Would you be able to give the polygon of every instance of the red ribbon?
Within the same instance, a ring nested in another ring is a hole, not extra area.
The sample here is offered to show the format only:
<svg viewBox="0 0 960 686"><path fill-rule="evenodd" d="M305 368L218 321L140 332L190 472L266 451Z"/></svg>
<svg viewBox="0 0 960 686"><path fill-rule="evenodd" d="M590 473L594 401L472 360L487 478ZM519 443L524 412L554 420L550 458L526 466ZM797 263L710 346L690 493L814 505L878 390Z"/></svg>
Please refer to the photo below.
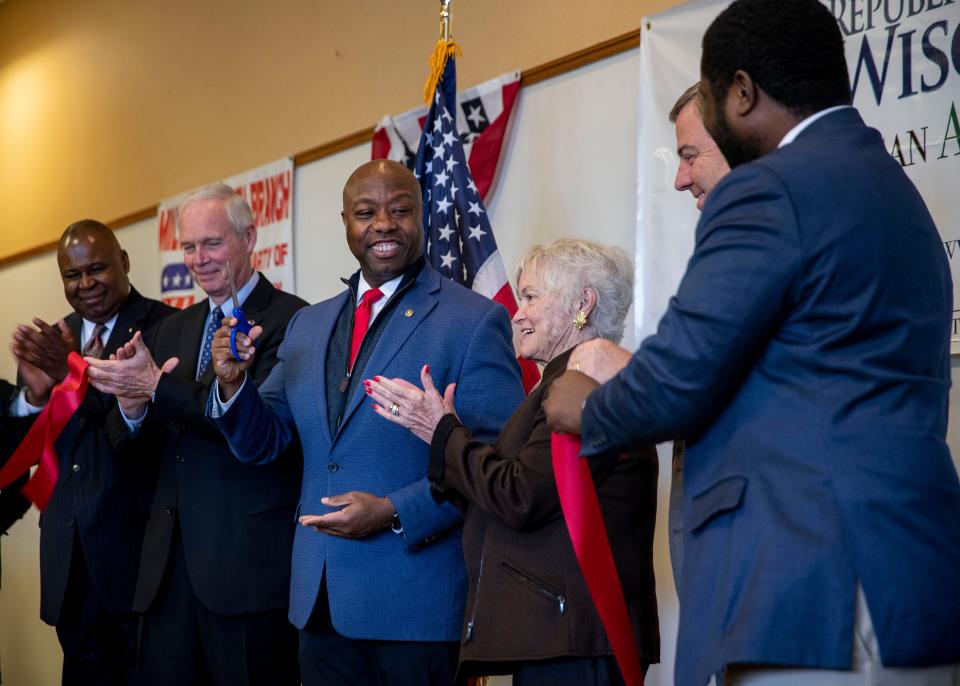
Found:
<svg viewBox="0 0 960 686"><path fill-rule="evenodd" d="M622 675L627 686L644 686L643 674L622 589L614 561L591 473L585 459L579 458L580 442L579 437L569 434L553 433L552 438L552 462L562 510L580 568L609 640Z"/></svg>
<svg viewBox="0 0 960 686"><path fill-rule="evenodd" d="M8 462L0 471L0 488L5 488L39 462L39 467L21 492L42 511L47 505L58 480L58 459L54 446L56 439L84 400L87 388L86 370L88 365L78 353L71 352L68 357L69 372L66 378L52 389L50 399Z"/></svg>

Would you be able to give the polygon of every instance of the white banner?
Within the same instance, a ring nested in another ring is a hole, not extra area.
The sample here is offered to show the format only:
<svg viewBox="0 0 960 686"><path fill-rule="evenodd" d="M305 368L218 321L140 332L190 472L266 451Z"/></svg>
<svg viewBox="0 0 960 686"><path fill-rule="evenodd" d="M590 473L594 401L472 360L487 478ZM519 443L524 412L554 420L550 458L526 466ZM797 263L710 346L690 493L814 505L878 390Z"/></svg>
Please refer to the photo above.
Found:
<svg viewBox="0 0 960 686"><path fill-rule="evenodd" d="M954 276L954 346L960 346L960 214L950 197L960 192L960 125L957 107L960 97L960 3L942 0L821 0L835 15L844 37L855 103L866 122L880 131L890 154L898 160L925 200L942 237ZM642 22L637 238L636 324L638 340L652 333L677 287L693 248L693 234L698 216L692 196L672 190L677 166L674 131L666 116L683 90L699 79L700 42L707 27L729 2L725 0L695 0L646 19ZM850 178L851 187L859 180Z"/></svg>
<svg viewBox="0 0 960 686"><path fill-rule="evenodd" d="M254 268L262 272L276 288L294 293L292 212L293 208L293 158L284 158L259 168L222 180L247 200L252 210L257 233L257 242L252 259ZM175 218L176 208L186 195L185 193L161 202L158 213L159 225L159 248L161 264L161 293L163 301L176 307L184 308L206 297L202 290L194 284L189 272L184 264L181 246L177 237Z"/></svg>

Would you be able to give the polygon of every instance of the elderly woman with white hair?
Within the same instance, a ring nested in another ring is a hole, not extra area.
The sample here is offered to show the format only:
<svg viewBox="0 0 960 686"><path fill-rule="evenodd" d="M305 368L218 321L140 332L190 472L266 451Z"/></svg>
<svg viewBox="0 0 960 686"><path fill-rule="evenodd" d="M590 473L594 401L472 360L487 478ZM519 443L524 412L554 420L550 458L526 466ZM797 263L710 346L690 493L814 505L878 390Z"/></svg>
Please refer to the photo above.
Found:
<svg viewBox="0 0 960 686"><path fill-rule="evenodd" d="M530 249L517 268L519 308L512 320L520 332L520 355L545 365L541 382L514 413L493 445L478 442L457 419L452 384L442 395L434 388L427 365L422 369L423 390L402 379L375 378L364 382L368 393L375 401L374 410L386 419L404 426L431 445L430 477L437 498L449 499L466 509L463 536L469 586L462 636L458 681L474 675L513 674L515 686L558 684L606 685L623 683L610 646L577 562L563 517L552 469L551 436L541 404L550 385L564 370L573 347L599 336L618 343L632 296L632 264L623 251L583 240L560 240ZM658 462L652 445L592 468L601 509L643 668L659 660L659 636L652 554L656 505Z"/></svg>

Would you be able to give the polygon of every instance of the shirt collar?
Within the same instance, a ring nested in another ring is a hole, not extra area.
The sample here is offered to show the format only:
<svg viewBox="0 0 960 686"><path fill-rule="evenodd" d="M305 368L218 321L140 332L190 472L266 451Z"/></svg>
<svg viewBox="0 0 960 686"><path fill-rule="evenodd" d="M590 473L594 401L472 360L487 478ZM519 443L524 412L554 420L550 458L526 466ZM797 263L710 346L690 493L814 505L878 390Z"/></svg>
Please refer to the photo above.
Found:
<svg viewBox="0 0 960 686"><path fill-rule="evenodd" d="M254 271L252 276L242 288L238 289L237 295L239 304L242 305L256 286L259 280L259 273ZM220 306L224 317L232 317L234 308L232 297L228 297ZM209 297L208 300L211 314L217 306Z"/></svg>
<svg viewBox="0 0 960 686"><path fill-rule="evenodd" d="M393 279L380 285L379 289L383 294L382 302L387 302L391 298L398 288L403 277L403 273ZM359 278L357 289L357 303L361 302L364 293L372 288L365 280L361 271Z"/></svg>
<svg viewBox="0 0 960 686"><path fill-rule="evenodd" d="M840 105L824 109L810 116L803 120L791 129L783 138L777 148L781 148L791 143L807 128L817 120L829 114L839 110L852 107L849 105Z"/></svg>
<svg viewBox="0 0 960 686"><path fill-rule="evenodd" d="M82 322L81 339L80 344L82 349L91 337L95 328L98 324L83 318ZM110 319L103 323L104 330L100 340L105 344L112 332L118 318L120 312L116 312Z"/></svg>

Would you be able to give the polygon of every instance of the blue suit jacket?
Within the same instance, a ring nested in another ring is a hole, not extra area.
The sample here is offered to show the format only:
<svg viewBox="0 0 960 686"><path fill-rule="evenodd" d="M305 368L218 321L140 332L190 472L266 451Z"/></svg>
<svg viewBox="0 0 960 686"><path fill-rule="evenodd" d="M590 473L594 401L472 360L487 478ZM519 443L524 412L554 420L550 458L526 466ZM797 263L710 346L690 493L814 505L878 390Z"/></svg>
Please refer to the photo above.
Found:
<svg viewBox="0 0 960 686"><path fill-rule="evenodd" d="M729 174L712 192L698 226L695 250L679 289L654 335L646 340L620 375L590 396L583 417L584 454L600 454L628 443L689 437L685 468L684 562L679 592L681 613L675 678L679 686L705 684L711 674L732 661L844 669L850 665L857 581L862 584L885 665L927 665L960 661L960 487L946 444L952 286L943 246L921 197L883 145L882 138L849 107L815 121L793 143Z"/></svg>
<svg viewBox="0 0 960 686"><path fill-rule="evenodd" d="M259 390L247 383L224 416L216 420L238 458L251 463L269 462L298 434L304 451L304 474L299 513L321 514L330 510L319 502L322 497L357 490L391 498L404 528L400 536L388 530L358 541L335 537L297 526L292 563L290 620L302 629L313 611L325 571L332 619L336 631L353 639L450 641L459 639L466 585L461 538L461 513L449 503L436 503L426 478L430 447L405 429L382 419L373 411L360 383L347 403L339 429L331 435L326 409L325 366L328 344L339 314L349 299L349 291L301 311L291 320L274 369ZM421 366L428 362L437 388L457 382L456 403L460 419L485 441L492 441L523 397L507 312L502 306L451 282L426 265L393 309L363 371L363 376L402 377L419 386Z"/></svg>

